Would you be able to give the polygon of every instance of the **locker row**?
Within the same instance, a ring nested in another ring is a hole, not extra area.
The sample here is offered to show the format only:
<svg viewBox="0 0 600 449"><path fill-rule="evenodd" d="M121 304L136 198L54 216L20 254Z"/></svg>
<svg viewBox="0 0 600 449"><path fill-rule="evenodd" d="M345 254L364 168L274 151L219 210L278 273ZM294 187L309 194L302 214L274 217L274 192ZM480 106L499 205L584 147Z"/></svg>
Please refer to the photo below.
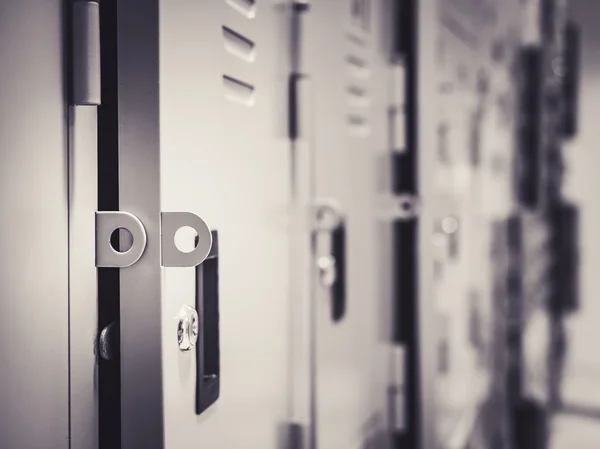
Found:
<svg viewBox="0 0 600 449"><path fill-rule="evenodd" d="M514 245L505 225L532 215L542 222L561 200L545 148L577 132L574 114L553 116L561 131L547 138L543 76L560 55L562 73L553 78L561 111L575 110L577 59L561 58L576 53L576 26L566 24L558 2L481 1L437 0L118 0L3 0L0 6L0 203L3 207L0 318L0 448L159 449L210 447L228 449L476 449L485 407L503 408L502 423L512 420L509 392L497 390L511 373L499 356L509 345L506 316L497 307L527 299L504 292L502 283L515 271ZM542 26L548 13L557 24L550 33ZM530 282L523 272L516 282Z"/></svg>

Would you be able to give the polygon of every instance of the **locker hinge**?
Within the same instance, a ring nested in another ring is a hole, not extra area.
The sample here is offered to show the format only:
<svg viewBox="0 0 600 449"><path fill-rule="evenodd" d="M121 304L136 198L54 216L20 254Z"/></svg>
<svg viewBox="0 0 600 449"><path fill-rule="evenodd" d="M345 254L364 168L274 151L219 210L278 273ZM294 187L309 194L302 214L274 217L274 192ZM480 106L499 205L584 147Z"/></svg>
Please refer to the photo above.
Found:
<svg viewBox="0 0 600 449"><path fill-rule="evenodd" d="M305 445L305 436L306 428L302 424L295 422L290 422L285 424L284 429L283 443L282 448L287 449L304 449Z"/></svg>
<svg viewBox="0 0 600 449"><path fill-rule="evenodd" d="M310 1L308 0L294 0L292 4L293 10L296 12L305 12L309 10L310 6Z"/></svg>
<svg viewBox="0 0 600 449"><path fill-rule="evenodd" d="M406 396L405 392L406 364L406 347L402 344L394 344L392 347L392 379L390 383L389 392L390 430L395 434L402 434L406 429Z"/></svg>
<svg viewBox="0 0 600 449"><path fill-rule="evenodd" d="M72 45L71 52L72 71L71 94L71 106L99 106L101 102L100 42L100 6L97 1L75 0L71 6L71 41Z"/></svg>
<svg viewBox="0 0 600 449"><path fill-rule="evenodd" d="M394 35L394 42L392 58L398 60L407 59L414 51L417 21L416 17L418 6L418 0L404 0L402 1L394 2L394 7L392 12Z"/></svg>
<svg viewBox="0 0 600 449"><path fill-rule="evenodd" d="M405 193L407 194L389 195L385 195L380 199L379 212L380 219L394 221L410 221L415 219L419 216L420 208L420 202L418 197L412 194Z"/></svg>

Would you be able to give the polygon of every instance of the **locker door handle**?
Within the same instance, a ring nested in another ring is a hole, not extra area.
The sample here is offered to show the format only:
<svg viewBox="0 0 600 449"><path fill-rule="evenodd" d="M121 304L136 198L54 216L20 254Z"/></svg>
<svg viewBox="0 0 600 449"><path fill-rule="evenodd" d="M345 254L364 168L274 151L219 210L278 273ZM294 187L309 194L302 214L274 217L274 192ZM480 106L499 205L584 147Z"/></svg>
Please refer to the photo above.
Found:
<svg viewBox="0 0 600 449"><path fill-rule="evenodd" d="M335 323L339 321L345 316L346 302L346 230L345 223L342 221L332 232L332 254L335 264L336 278L331 288L332 299L332 319Z"/></svg>
<svg viewBox="0 0 600 449"><path fill-rule="evenodd" d="M332 202L328 202L319 204L316 209L316 233L328 233L330 237L330 251L329 255L319 257L317 263L321 285L330 289L331 299L331 317L334 322L339 322L344 318L347 306L346 277L346 221L339 206Z"/></svg>
<svg viewBox="0 0 600 449"><path fill-rule="evenodd" d="M212 246L209 254L202 264L196 266L196 309L198 314L199 330L198 341L196 345L196 412L198 416L216 402L220 394L220 355L219 332L219 288L218 235L217 231L212 231Z"/></svg>

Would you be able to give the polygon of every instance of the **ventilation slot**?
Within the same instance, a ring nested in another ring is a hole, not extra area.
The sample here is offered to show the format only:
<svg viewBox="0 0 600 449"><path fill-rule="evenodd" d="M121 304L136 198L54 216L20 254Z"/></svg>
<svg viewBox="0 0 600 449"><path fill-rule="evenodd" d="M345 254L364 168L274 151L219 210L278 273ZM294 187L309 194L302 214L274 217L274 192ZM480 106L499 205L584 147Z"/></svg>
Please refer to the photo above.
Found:
<svg viewBox="0 0 600 449"><path fill-rule="evenodd" d="M250 19L255 17L256 13L256 6L257 0L224 0L227 4L240 13Z"/></svg>
<svg viewBox="0 0 600 449"><path fill-rule="evenodd" d="M249 84L223 74L223 84L225 97L229 100L247 106L252 106L254 103L254 99L255 87Z"/></svg>
<svg viewBox="0 0 600 449"><path fill-rule="evenodd" d="M367 40L363 37L359 36L355 34L347 34L346 37L349 41L357 46L362 47L366 47L367 45Z"/></svg>
<svg viewBox="0 0 600 449"><path fill-rule="evenodd" d="M370 100L367 91L363 88L358 86L350 85L347 90L348 98L348 102L350 106L359 108L363 108L369 106Z"/></svg>
<svg viewBox="0 0 600 449"><path fill-rule="evenodd" d="M476 49L478 44L477 33L477 23L476 18L472 11L467 11L450 2L448 3L442 3L442 8L440 12L440 22L447 32L462 44L472 50Z"/></svg>
<svg viewBox="0 0 600 449"><path fill-rule="evenodd" d="M360 79L366 79L370 76L370 71L367 62L363 59L357 56L353 55L347 55L346 61L348 66L348 70L350 74L353 78Z"/></svg>
<svg viewBox="0 0 600 449"><path fill-rule="evenodd" d="M253 62L255 58L255 51L256 47L253 41L227 27L223 26L222 31L223 31L224 45L225 49L231 54L247 62Z"/></svg>
<svg viewBox="0 0 600 449"><path fill-rule="evenodd" d="M361 137L365 137L369 135L370 131L370 126L367 118L361 115L357 114L350 114L347 118L347 122L351 132L356 135Z"/></svg>

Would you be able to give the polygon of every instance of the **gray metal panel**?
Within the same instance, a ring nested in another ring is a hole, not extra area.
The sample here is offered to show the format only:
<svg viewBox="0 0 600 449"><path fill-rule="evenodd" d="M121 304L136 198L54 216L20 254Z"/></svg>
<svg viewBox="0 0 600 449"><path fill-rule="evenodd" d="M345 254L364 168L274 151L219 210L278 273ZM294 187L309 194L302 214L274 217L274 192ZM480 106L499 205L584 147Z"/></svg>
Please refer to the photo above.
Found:
<svg viewBox="0 0 600 449"><path fill-rule="evenodd" d="M92 449L98 446L97 360L95 348L97 325L97 274L95 262L95 214L97 203L97 107L78 106L70 108L69 126L70 130L69 143L69 253L70 341L70 389L71 449Z"/></svg>
<svg viewBox="0 0 600 449"><path fill-rule="evenodd" d="M121 327L123 448L195 447L201 442L217 447L269 448L277 445L278 424L285 419L288 394L287 373L288 265L289 145L285 131L287 75L285 9L262 3L255 14L246 14L227 2L207 4L187 1L161 3L160 34L161 68L160 127L158 117L158 5L126 0L120 3L119 89L120 127L120 208L133 213L143 221L148 234L148 246L143 256L134 266L121 270ZM194 352L179 352L173 311L194 301L194 270L190 268L159 268L158 225L161 198L165 211L181 210L193 212L207 220L220 235L221 343L222 390L220 400L199 418L194 414L195 386ZM260 52L255 65L242 43L232 52L235 40L221 32L220 23L253 40Z"/></svg>
<svg viewBox="0 0 600 449"><path fill-rule="evenodd" d="M3 0L0 6L0 204L2 208L0 246L0 360L0 446L4 449L62 449L69 447L68 374L68 247L67 198L67 114L64 87L64 12L61 0Z"/></svg>
<svg viewBox="0 0 600 449"><path fill-rule="evenodd" d="M290 316L289 267L290 145L285 126L287 118L287 79L289 71L288 16L286 7L268 1L256 3L256 11L247 11L250 2L237 0L202 2L187 0L165 0L160 3L161 97L161 193L163 210L187 210L202 217L219 235L221 395L216 403L199 416L195 414L195 351L180 352L176 338L177 312L183 304L194 305L194 268L164 268L162 333L166 447L184 449L199 447L265 449L277 449L279 426L287 419L290 394L288 379Z"/></svg>
<svg viewBox="0 0 600 449"><path fill-rule="evenodd" d="M123 449L164 448L162 362L161 340L162 334L162 275L160 265L160 166L158 64L158 0L123 0L118 2L118 56L119 160L119 209L132 213L142 221L147 231L147 246L140 260L131 267L120 269L121 413Z"/></svg>

